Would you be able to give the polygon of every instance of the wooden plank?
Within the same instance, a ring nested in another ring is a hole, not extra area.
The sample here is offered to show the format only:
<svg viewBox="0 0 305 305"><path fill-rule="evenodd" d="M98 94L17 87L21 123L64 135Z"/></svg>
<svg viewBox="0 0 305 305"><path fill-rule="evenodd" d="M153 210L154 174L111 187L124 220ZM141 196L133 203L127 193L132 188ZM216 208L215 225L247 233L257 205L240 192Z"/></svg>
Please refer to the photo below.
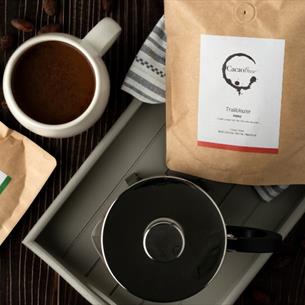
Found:
<svg viewBox="0 0 305 305"><path fill-rule="evenodd" d="M163 13L163 0L151 0L131 1L121 0L113 1L112 9L108 12L103 11L101 7L101 0L65 0L59 1L59 14L54 17L48 17L42 10L42 0L0 0L0 36L4 34L13 34L18 45L32 36L43 26L49 23L56 23L60 22L65 33L70 33L82 37L104 16L111 16L121 24L123 31L119 40L105 57L107 67L110 73L111 83L111 94L109 104L102 118L91 128L81 135L66 139L49 139L37 136L21 126L11 115L2 98L2 93L0 88L0 121L24 134L55 156L58 162L57 169L38 196L27 213L15 228L5 243L1 246L0 277L0 304L29 304L42 305L59 303L67 305L74 304L83 305L88 304L81 296L43 262L20 243L28 232L87 157L115 121L131 101L131 97L120 90L123 79L142 43ZM18 32L9 24L12 18L26 18L34 23L35 29L33 33L26 33ZM0 71L2 71L13 50L0 53ZM70 222L69 215L65 221Z"/></svg>
<svg viewBox="0 0 305 305"><path fill-rule="evenodd" d="M48 224L40 237L39 242L47 249L52 249L59 256L63 255L71 243L79 234L84 227L113 190L122 179L126 173L149 144L151 140L159 131L163 124L164 107L158 106L143 105L136 114L134 120L131 120L124 130L103 155L90 172L84 179L66 202L61 209ZM137 133L141 125L141 133ZM131 142L130 139L136 139Z"/></svg>
<svg viewBox="0 0 305 305"><path fill-rule="evenodd" d="M255 260L256 256L255 254L233 253L227 253L224 263L221 269L213 281L204 289L196 295L190 298L183 301L181 305L224 305L223 302L224 297L231 293L235 286L237 281L242 277L245 269Z"/></svg>
<svg viewBox="0 0 305 305"><path fill-rule="evenodd" d="M273 230L278 228L287 218L287 217L295 208L298 204L304 197L305 191L305 186L291 186L279 196L269 203L262 202L248 219L244 224L248 226L260 227L260 228Z"/></svg>
<svg viewBox="0 0 305 305"><path fill-rule="evenodd" d="M76 266L81 273L86 273L96 261L97 254L91 242L91 234L94 228L104 217L109 207L128 186L125 180L128 177L133 173L137 173L143 177L153 175L162 174L166 171L166 167L160 160L163 155L162 150L160 133L159 131L151 141L151 145L149 145L131 168L127 172L116 189L111 193L105 202L99 205L98 212L92 215L85 227L82 230L75 240L71 240L64 257L65 260L74 266ZM86 258L84 261L84 254Z"/></svg>
<svg viewBox="0 0 305 305"><path fill-rule="evenodd" d="M222 298L219 293L221 290L221 296L227 295L234 287L235 283L240 277L246 268L254 261L255 255L251 254L231 253L227 253L224 263L220 271L215 278L206 288L196 295L182 302L183 305L199 305L222 304ZM246 221L260 203L260 199L255 192L252 187L236 185L238 186L233 187L224 199L220 206L220 209L227 224L234 225L241 225L246 222Z"/></svg>
<svg viewBox="0 0 305 305"><path fill-rule="evenodd" d="M161 304L164 305L182 305L182 301L180 301L176 302L164 303L165 302L161 303ZM160 305L160 304L160 303L147 301L145 301L144 300L143 305Z"/></svg>
<svg viewBox="0 0 305 305"><path fill-rule="evenodd" d="M220 209L223 215L226 224L231 225L242 225L253 212L256 208L261 202L261 201L254 189L252 187L246 186L236 185L232 190L227 196L222 204L221 203Z"/></svg>
<svg viewBox="0 0 305 305"><path fill-rule="evenodd" d="M139 305L143 304L143 300L137 297L130 293L125 289L119 286L114 292L111 296L111 297L116 304L119 305Z"/></svg>
<svg viewBox="0 0 305 305"><path fill-rule="evenodd" d="M198 294L182 303L184 305L193 305L228 304L228 299L236 299L238 296L237 287L244 286L242 282L247 283L256 275L256 265L270 257L270 254L233 253L227 253L225 259L223 266L211 284ZM305 186L292 186L270 203L261 202L256 204L252 193L243 188L237 187L229 201L236 197L236 193L240 195L242 200L246 194L247 202L251 202L255 207L250 214L243 212L243 218L238 219L230 216L231 211L226 206L227 216L237 225L241 224L248 226L266 229L274 230L280 227L289 216L289 212L298 206L301 200L304 196ZM221 299L219 296L219 291L221 291Z"/></svg>
<svg viewBox="0 0 305 305"><path fill-rule="evenodd" d="M117 198L117 192L123 192L127 187L126 183L123 180L116 189L100 207L95 215L91 215L91 219L88 219L88 223L85 228L80 228L79 235L74 240L70 240L66 247L66 251L63 255L63 259L71 268L75 268L82 274L87 274L88 272L99 258L98 254L92 243L91 234L96 224L102 220L107 212L108 209L111 205Z"/></svg>
<svg viewBox="0 0 305 305"><path fill-rule="evenodd" d="M114 278L112 277L103 261L99 259L92 268L87 276L88 283L89 283L94 286L97 290L107 295L109 295L113 292L117 285L117 284Z"/></svg>
<svg viewBox="0 0 305 305"><path fill-rule="evenodd" d="M204 190L211 196L218 206L220 206L225 199L226 197L234 187L234 185L203 179L196 177L190 175L184 174L170 170L168 170L166 175L170 175L184 178L189 180L193 182L199 186Z"/></svg>

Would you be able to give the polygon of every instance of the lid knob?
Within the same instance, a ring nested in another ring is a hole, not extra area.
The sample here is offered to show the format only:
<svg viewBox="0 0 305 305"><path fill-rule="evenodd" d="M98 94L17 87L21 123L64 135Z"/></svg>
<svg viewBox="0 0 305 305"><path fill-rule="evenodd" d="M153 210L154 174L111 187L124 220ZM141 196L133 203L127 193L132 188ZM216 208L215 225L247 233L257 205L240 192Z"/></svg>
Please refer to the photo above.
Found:
<svg viewBox="0 0 305 305"><path fill-rule="evenodd" d="M184 251L185 245L185 239L182 227L175 221L171 219L165 218L159 218L150 223L145 230L143 240L143 245L145 252L150 259L160 262L169 262L174 260L180 257Z"/></svg>

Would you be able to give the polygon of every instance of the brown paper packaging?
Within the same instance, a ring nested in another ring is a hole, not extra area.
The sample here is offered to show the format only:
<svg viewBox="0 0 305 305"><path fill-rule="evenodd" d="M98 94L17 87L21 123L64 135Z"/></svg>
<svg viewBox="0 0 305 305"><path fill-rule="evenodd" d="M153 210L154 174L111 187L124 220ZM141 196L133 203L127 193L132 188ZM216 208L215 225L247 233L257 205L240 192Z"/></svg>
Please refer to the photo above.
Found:
<svg viewBox="0 0 305 305"><path fill-rule="evenodd" d="M255 185L290 184L305 184L305 75L304 71L305 63L305 1L297 0L252 0L248 1L220 0L165 0L165 16L168 45L167 54L167 164L170 169L205 178L222 182ZM197 146L197 118L198 106L200 58L200 34L223 35L265 38L285 39L285 54L281 117L279 154L252 153L241 152L211 148ZM248 3L256 9L253 18L242 20L243 12L238 9L242 3Z"/></svg>
<svg viewBox="0 0 305 305"><path fill-rule="evenodd" d="M8 128L0 122L0 170L12 179L2 193L0 193L0 246L24 214L39 192L56 166L56 161L53 157L27 138L19 133Z"/></svg>

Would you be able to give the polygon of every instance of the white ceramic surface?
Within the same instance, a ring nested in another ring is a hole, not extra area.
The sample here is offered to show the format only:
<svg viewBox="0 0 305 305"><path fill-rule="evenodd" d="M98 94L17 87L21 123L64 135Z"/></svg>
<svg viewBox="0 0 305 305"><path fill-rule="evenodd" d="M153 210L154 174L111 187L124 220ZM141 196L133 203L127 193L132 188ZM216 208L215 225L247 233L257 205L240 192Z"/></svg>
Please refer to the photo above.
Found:
<svg viewBox="0 0 305 305"><path fill-rule="evenodd" d="M43 34L28 40L17 49L11 57L6 66L3 79L3 88L4 94L8 107L16 119L25 127L33 132L46 137L60 138L69 137L80 133L92 126L100 117L104 111L108 101L110 89L109 75L106 66L101 58L108 50L119 36L121 31L120 27L115 21L110 18L104 18L91 30L83 40L67 34L57 33ZM25 51L35 45L46 41L60 41L68 44L76 48L84 54L92 66L95 75L96 87L94 97L86 111L74 120L64 124L54 125L44 124L32 119L22 111L16 102L12 93L11 82L15 64Z"/></svg>

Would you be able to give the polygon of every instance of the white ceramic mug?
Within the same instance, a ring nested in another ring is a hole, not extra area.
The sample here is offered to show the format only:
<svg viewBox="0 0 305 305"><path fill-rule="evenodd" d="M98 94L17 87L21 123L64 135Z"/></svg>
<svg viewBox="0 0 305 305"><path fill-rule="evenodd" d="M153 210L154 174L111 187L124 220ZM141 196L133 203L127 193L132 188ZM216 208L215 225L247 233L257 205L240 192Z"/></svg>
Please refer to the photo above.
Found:
<svg viewBox="0 0 305 305"><path fill-rule="evenodd" d="M41 35L28 40L15 51L8 62L4 73L3 82L3 91L9 109L16 119L25 127L33 132L43 136L57 138L69 137L80 133L92 126L100 117L104 111L108 101L110 90L110 86L109 75L106 66L101 58L108 50L116 40L120 34L121 28L115 21L110 18L104 18L82 40L76 37L67 34L59 33L53 33ZM41 123L33 119L23 112L16 102L13 94L11 85L12 77L15 65L24 52L35 45L47 41L59 41L70 45L77 49L87 58L91 65L94 72L96 86L94 96L88 108L77 118L67 123L56 125L52 125Z"/></svg>

